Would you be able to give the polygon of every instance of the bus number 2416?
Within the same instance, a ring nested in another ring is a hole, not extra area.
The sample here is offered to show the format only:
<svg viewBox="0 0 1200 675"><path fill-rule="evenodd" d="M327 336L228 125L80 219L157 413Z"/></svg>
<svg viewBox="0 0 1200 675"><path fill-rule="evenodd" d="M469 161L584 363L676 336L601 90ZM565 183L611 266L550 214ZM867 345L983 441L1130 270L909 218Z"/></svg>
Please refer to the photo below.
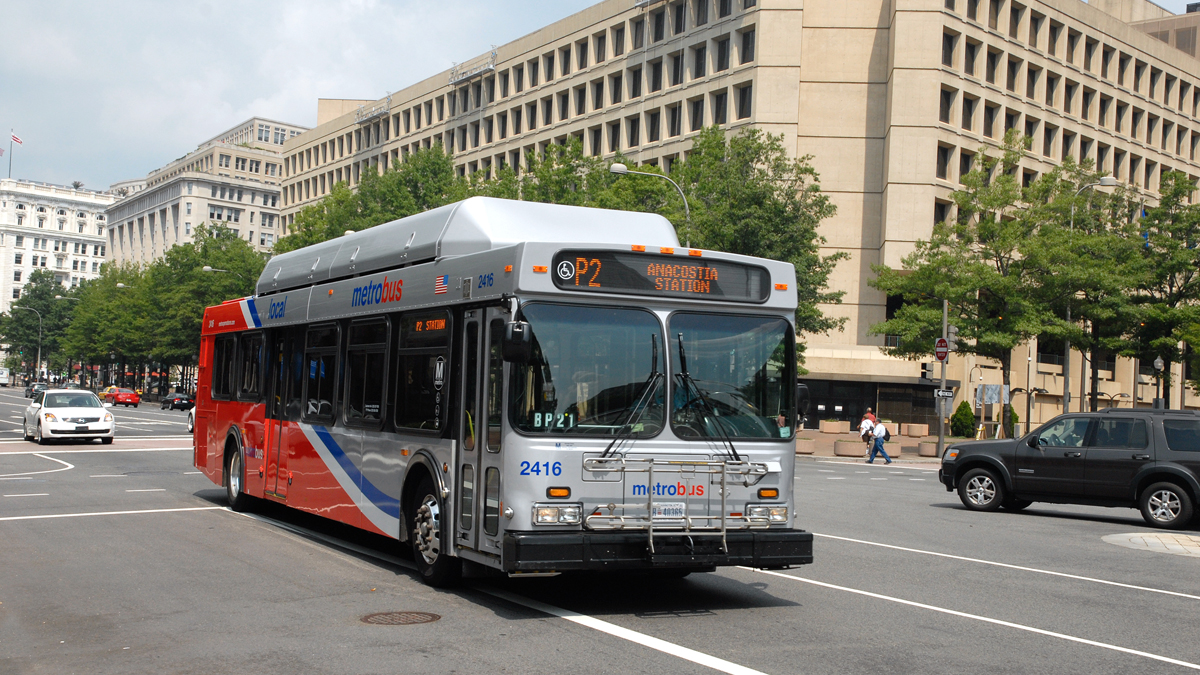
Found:
<svg viewBox="0 0 1200 675"><path fill-rule="evenodd" d="M522 461L520 475L533 475L560 476L562 472L561 462L534 462Z"/></svg>

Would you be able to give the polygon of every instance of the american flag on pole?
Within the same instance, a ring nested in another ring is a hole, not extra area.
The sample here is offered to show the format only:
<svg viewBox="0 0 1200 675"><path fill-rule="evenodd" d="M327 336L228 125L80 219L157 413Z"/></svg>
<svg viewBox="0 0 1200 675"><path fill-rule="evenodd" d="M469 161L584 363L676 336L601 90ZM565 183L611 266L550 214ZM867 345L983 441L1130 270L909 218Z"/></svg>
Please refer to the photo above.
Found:
<svg viewBox="0 0 1200 675"><path fill-rule="evenodd" d="M448 290L448 275L443 275L435 277L434 294L445 294Z"/></svg>
<svg viewBox="0 0 1200 675"><path fill-rule="evenodd" d="M22 139L18 137L15 133L12 133L11 136L12 141L18 144L22 144L23 146L23 143Z"/></svg>

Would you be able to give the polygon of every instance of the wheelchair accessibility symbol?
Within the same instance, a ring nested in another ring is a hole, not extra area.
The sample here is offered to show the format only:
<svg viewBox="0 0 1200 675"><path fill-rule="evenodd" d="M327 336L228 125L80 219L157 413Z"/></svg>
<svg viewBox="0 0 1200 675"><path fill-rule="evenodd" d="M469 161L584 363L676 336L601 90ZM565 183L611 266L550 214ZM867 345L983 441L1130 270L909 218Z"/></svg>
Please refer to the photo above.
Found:
<svg viewBox="0 0 1200 675"><path fill-rule="evenodd" d="M561 261L557 267L557 273L559 277L565 280L572 279L575 275L575 266L569 261Z"/></svg>

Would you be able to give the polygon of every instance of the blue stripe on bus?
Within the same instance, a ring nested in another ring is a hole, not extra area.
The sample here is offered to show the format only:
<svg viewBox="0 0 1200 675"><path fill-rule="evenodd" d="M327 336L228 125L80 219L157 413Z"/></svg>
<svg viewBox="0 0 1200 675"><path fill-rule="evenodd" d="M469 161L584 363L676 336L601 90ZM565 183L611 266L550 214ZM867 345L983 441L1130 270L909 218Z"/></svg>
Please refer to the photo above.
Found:
<svg viewBox="0 0 1200 675"><path fill-rule="evenodd" d="M255 301L252 299L247 299L248 306L255 328L260 328L263 326L257 311Z"/></svg>
<svg viewBox="0 0 1200 675"><path fill-rule="evenodd" d="M350 478L357 484L365 497L384 513L393 518L400 519L398 499L390 496L381 491L362 475L361 471L346 455L326 428L322 426L312 425L314 430L323 443Z"/></svg>

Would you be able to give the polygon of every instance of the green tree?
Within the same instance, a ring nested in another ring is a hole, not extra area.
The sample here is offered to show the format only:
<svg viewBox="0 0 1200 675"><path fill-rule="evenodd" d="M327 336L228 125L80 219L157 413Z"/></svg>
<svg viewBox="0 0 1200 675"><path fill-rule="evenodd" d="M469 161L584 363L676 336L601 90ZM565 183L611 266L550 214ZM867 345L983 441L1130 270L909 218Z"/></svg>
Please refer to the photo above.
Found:
<svg viewBox="0 0 1200 675"><path fill-rule="evenodd" d="M950 423L952 436L963 437L969 438L974 436L975 426L976 421L972 406L964 399L959 405L951 417Z"/></svg>
<svg viewBox="0 0 1200 675"><path fill-rule="evenodd" d="M0 334L9 346L9 353L17 352L26 366L27 374L32 375L35 371L39 345L43 366L47 363L58 350L68 323L72 303L56 300L54 296L63 294L67 291L56 279L53 271L38 269L29 274L20 298L12 303L9 313L0 318Z"/></svg>

